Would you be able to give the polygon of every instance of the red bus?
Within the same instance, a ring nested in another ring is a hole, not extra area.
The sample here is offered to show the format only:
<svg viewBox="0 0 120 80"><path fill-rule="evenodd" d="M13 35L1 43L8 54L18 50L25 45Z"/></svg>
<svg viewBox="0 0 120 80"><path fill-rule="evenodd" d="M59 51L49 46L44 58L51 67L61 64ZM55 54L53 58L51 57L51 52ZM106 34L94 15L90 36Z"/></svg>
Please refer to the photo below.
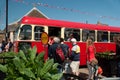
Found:
<svg viewBox="0 0 120 80"><path fill-rule="evenodd" d="M113 40L113 37L120 34L120 28L118 27L106 26L94 24L90 24L74 22L64 21L60 20L56 20L40 18L30 17L26 16L21 19L20 24L16 31L15 38L16 36L15 40L14 51L17 52L20 50L23 50L30 47L36 46L37 48L37 53L44 51L44 47L41 41L40 37L42 32L46 32L47 33L49 37L54 36L61 37L65 39L65 43L70 46L70 48L72 47L71 43L68 41L66 40L68 39L70 34L72 33L75 39L76 37L77 41L77 42L81 49L80 58L80 64L82 65L86 65L86 40L88 37L92 37L94 41L94 45L95 43L97 53L109 51L115 52L116 51L115 48L116 48L115 44Z"/></svg>

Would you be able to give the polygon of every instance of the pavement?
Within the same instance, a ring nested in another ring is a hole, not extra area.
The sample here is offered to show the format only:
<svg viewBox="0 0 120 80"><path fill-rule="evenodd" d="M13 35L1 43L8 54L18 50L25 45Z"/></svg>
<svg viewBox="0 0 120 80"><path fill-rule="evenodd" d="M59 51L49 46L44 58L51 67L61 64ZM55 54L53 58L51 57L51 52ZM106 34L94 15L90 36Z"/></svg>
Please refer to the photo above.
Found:
<svg viewBox="0 0 120 80"><path fill-rule="evenodd" d="M80 68L80 76L82 78L81 80L87 80L88 76L89 73L88 73L88 70L87 67ZM120 77L112 76L112 77L106 77L106 76L100 75L98 76L99 78L98 80L120 80ZM80 80L80 79L79 80Z"/></svg>
<svg viewBox="0 0 120 80"><path fill-rule="evenodd" d="M68 74L72 72L68 72L67 74L65 73L63 74L64 78L64 79L61 80L86 80L88 79L88 73L89 75L88 70L88 68L86 67L80 67L79 72L80 72L79 76L76 76L72 74ZM94 79L97 80L120 80L120 77L117 77L113 75L112 77L107 77L102 75L98 75L98 79ZM68 71L70 71L69 68ZM71 78L72 78L73 79L71 79Z"/></svg>
<svg viewBox="0 0 120 80"><path fill-rule="evenodd" d="M83 68L78 69L80 70L80 77L84 80L86 80L88 77L89 72L88 74L88 68L87 67L83 67ZM102 78L107 78L105 76L101 75L98 76L100 80L104 79Z"/></svg>
<svg viewBox="0 0 120 80"><path fill-rule="evenodd" d="M64 79L67 80L87 80L88 78L88 73L89 75L88 70L88 68L86 67L80 67L79 72L80 72L79 76L77 76L70 74L64 74L64 76L69 76L75 78L73 79ZM97 76L99 77L99 80L101 80L107 77L104 76L102 75Z"/></svg>
<svg viewBox="0 0 120 80"><path fill-rule="evenodd" d="M80 70L80 77L84 79L84 80L88 78L88 69L86 68L82 68L78 69Z"/></svg>

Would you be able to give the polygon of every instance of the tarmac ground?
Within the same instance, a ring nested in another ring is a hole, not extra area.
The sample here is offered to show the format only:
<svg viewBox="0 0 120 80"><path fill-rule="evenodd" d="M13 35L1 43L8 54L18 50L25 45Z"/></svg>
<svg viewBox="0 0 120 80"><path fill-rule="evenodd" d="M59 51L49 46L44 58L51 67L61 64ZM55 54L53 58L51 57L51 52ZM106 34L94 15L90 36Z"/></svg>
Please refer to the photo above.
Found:
<svg viewBox="0 0 120 80"><path fill-rule="evenodd" d="M87 67L82 67L84 68L80 68L80 75L79 76L84 80L86 80L88 77L88 73L89 75ZM106 76L101 75L98 76L99 80L100 80L107 77L104 77Z"/></svg>
<svg viewBox="0 0 120 80"><path fill-rule="evenodd" d="M79 76L76 76L72 74L66 73L63 74L65 79L63 80L87 80L89 72L88 74L88 70L87 67L81 67L79 70L80 73ZM107 77L100 75L97 77L100 78L96 80L102 80L102 79ZM72 76L73 79L71 79Z"/></svg>
<svg viewBox="0 0 120 80"><path fill-rule="evenodd" d="M65 79L67 78L63 79L63 80L87 80L89 72L88 74L88 70L87 67L82 67L79 69L80 71L79 70L80 74L81 75L77 76L70 74L62 74L66 77L68 76L74 78L72 79L71 78ZM101 75L98 76L98 79L94 79L96 80L120 80L120 77L112 76L113 77L108 77Z"/></svg>

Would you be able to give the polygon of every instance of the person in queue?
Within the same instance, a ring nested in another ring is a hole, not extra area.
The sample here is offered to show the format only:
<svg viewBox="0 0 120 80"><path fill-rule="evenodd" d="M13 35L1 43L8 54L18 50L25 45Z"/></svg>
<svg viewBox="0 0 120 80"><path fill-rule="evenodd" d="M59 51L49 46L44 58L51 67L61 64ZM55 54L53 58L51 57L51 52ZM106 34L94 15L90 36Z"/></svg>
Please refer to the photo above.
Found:
<svg viewBox="0 0 120 80"><path fill-rule="evenodd" d="M8 39L8 41L5 47L5 50L6 52L11 51L13 44L11 41L11 39Z"/></svg>
<svg viewBox="0 0 120 80"><path fill-rule="evenodd" d="M70 53L70 49L68 45L64 43L64 39L62 38L60 38L60 40L61 46L65 56L65 60L63 66L64 64L64 68L63 73L70 73L69 69L70 71L69 67L70 63L69 57Z"/></svg>
<svg viewBox="0 0 120 80"><path fill-rule="evenodd" d="M53 39L53 43L50 47L49 45L48 55L50 59L54 59L54 62L59 64L58 66L58 70L61 74L62 70L62 66L60 65L63 65L63 62L59 60L59 59L56 52L57 46L60 45L60 38L58 37L54 37Z"/></svg>
<svg viewBox="0 0 120 80"><path fill-rule="evenodd" d="M48 45L48 49L49 47L50 46L54 43L53 37L54 39L54 36L50 36L49 38Z"/></svg>
<svg viewBox="0 0 120 80"><path fill-rule="evenodd" d="M72 74L78 76L79 76L79 72L80 60L80 48L77 44L77 40L74 38L71 39L72 46L70 58L71 62L70 66L72 70Z"/></svg>
<svg viewBox="0 0 120 80"><path fill-rule="evenodd" d="M6 42L5 39L3 39L1 45L2 52L6 52L5 51Z"/></svg>
<svg viewBox="0 0 120 80"><path fill-rule="evenodd" d="M89 73L88 80L93 80L94 76L94 68L91 64L92 62L96 63L94 62L98 63L96 58L95 57L96 49L93 43L93 40L90 38L88 38L86 42L86 46L87 60L87 65Z"/></svg>
<svg viewBox="0 0 120 80"><path fill-rule="evenodd" d="M69 58L70 49L68 45L64 43L64 39L62 38L60 38L61 47L62 47L64 54L66 59Z"/></svg>

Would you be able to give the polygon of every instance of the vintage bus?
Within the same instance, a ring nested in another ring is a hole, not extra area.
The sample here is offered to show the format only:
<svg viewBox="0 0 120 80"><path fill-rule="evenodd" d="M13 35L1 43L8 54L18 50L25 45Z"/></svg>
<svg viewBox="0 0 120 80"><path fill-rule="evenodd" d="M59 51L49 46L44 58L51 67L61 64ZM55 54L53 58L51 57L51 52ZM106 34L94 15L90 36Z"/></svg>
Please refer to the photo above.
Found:
<svg viewBox="0 0 120 80"><path fill-rule="evenodd" d="M115 44L113 40L113 37L120 34L120 28L118 27L106 26L94 24L81 23L77 22L64 21L60 20L56 20L40 18L24 16L21 20L19 25L15 33L15 38L16 36L14 43L14 51L17 52L20 50L25 50L23 49L29 48L35 46L37 47L37 54L45 50L44 46L41 41L41 37L42 32L46 32L47 33L49 37L55 36L64 38L65 40L65 42L71 49L72 45L70 42L71 41L67 41L71 33L74 37L75 38L77 39L77 43L80 47L81 48L80 57L80 64L82 65L86 65L86 41L88 37L92 37L93 41L94 39L94 45L95 43L97 53L109 51L113 52L117 51L114 49L116 48Z"/></svg>

